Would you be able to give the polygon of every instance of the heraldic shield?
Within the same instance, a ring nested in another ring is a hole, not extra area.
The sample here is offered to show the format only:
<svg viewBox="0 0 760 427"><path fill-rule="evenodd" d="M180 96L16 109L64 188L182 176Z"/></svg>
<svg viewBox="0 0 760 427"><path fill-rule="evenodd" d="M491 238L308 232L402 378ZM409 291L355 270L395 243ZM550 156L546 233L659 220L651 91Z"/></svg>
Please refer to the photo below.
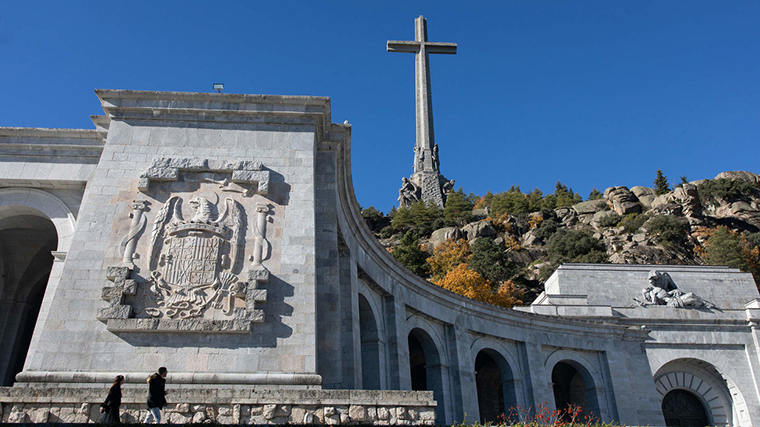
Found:
<svg viewBox="0 0 760 427"><path fill-rule="evenodd" d="M238 279L232 272L236 269L237 250L240 245L242 223L242 207L231 198L225 199L223 210L215 216L216 205L204 197L193 197L188 203L196 211L192 219L186 220L182 219L181 198L172 196L164 205L154 221L149 258L151 265L150 289L146 296L148 305L144 312L153 317L184 318L199 317L213 303L228 314L232 309L232 298L237 293Z"/></svg>

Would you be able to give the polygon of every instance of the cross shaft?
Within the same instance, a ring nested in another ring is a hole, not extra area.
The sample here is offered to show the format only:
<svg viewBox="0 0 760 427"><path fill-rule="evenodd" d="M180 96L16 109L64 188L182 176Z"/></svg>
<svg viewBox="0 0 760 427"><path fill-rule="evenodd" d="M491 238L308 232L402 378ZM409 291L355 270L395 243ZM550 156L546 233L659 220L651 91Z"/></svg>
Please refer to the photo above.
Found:
<svg viewBox="0 0 760 427"><path fill-rule="evenodd" d="M415 20L415 41L387 41L387 51L392 52L415 53L416 124L417 128L417 139L414 151L423 152L429 152L435 144L434 139L429 58L428 54L456 54L457 44L453 43L429 42L427 36L427 26L425 18L421 15ZM415 172L419 172L417 168L417 162L415 162Z"/></svg>

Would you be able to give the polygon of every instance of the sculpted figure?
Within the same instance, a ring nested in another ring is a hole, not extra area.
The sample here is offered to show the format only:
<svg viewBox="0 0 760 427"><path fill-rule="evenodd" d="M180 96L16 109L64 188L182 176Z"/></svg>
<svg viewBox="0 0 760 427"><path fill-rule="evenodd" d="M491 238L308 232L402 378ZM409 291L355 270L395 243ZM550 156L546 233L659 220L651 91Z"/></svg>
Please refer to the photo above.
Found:
<svg viewBox="0 0 760 427"><path fill-rule="evenodd" d="M407 178L403 176L402 181L402 186L399 191L399 195L398 200L400 204L399 206L409 206L415 202L419 200L419 188Z"/></svg>
<svg viewBox="0 0 760 427"><path fill-rule="evenodd" d="M455 184L455 180L452 179L445 182L442 187L443 193L446 197L453 189Z"/></svg>
<svg viewBox="0 0 760 427"><path fill-rule="evenodd" d="M440 162L438 154L438 145L437 143L433 145L432 156L433 166L435 171L439 171Z"/></svg>
<svg viewBox="0 0 760 427"><path fill-rule="evenodd" d="M703 299L691 292L685 293L678 289L669 274L665 272L651 271L648 276L649 284L643 291L644 302L639 302L642 306L651 305L665 305L671 307L683 308L688 307L701 308L699 307L715 308L715 305Z"/></svg>

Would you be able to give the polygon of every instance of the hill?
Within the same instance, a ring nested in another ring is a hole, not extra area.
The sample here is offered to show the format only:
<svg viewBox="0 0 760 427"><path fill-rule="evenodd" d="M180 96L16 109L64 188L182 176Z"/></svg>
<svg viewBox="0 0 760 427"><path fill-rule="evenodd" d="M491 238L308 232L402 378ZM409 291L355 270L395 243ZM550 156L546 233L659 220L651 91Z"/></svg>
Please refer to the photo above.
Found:
<svg viewBox="0 0 760 427"><path fill-rule="evenodd" d="M680 183L671 189L659 170L654 188L617 186L608 188L602 193L594 189L586 201L558 181L554 193L544 195L537 189L525 194L516 186L505 192L483 196L465 195L462 189L450 193L444 210L419 202L408 208L401 208L384 215L372 207L361 210L366 222L382 244L411 271L438 285L474 298L499 305L529 304L543 289L543 283L560 264L566 262L594 262L598 263L728 265L754 274L756 282L760 281L760 175L742 171L723 172L711 179Z"/></svg>

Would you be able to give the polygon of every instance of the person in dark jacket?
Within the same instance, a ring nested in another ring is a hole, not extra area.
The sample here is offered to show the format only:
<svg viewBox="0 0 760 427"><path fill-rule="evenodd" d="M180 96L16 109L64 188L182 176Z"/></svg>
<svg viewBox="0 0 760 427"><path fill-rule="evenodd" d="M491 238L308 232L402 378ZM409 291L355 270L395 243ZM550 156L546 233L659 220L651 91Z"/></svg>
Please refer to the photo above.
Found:
<svg viewBox="0 0 760 427"><path fill-rule="evenodd" d="M101 416L99 421L107 424L120 422L120 418L119 409L122 397L121 386L125 381L125 377L121 375L117 375L115 378L113 383L109 390L107 397L104 402L100 406L100 410Z"/></svg>
<svg viewBox="0 0 760 427"><path fill-rule="evenodd" d="M165 397L166 393L165 388L165 379L168 373L167 368L165 367L160 367L157 372L151 375L147 380L149 387L148 400L147 398L148 413L144 423L160 423L161 417L161 409L166 406L166 401Z"/></svg>

